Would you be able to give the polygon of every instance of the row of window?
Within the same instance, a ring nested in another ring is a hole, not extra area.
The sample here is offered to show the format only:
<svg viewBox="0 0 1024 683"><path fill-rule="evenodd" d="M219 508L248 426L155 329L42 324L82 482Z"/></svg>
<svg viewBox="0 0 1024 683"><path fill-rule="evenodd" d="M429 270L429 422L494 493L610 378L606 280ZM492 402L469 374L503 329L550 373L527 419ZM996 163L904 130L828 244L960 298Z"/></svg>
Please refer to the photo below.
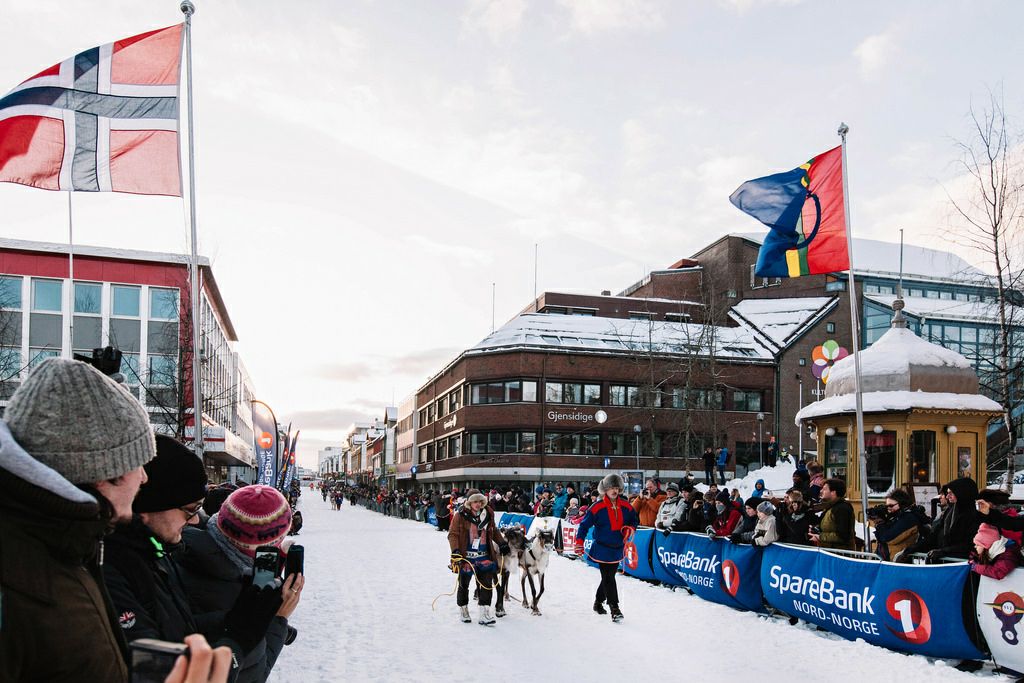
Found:
<svg viewBox="0 0 1024 683"><path fill-rule="evenodd" d="M955 291L917 286L906 286L903 293L909 297L917 297L944 300L952 300L965 302L994 301L996 297L974 292ZM894 285L866 283L862 286L864 294L887 294L892 295L896 293Z"/></svg>
<svg viewBox="0 0 1024 683"><path fill-rule="evenodd" d="M61 313L63 309L63 280L31 277L30 291L32 312ZM113 317L140 318L142 286L112 285L110 287L110 310ZM149 320L178 320L179 293L178 289L149 287ZM101 315L102 283L75 281L74 286L74 313L84 315ZM19 276L0 276L0 310L21 310L23 306L22 285L23 278Z"/></svg>
<svg viewBox="0 0 1024 683"><path fill-rule="evenodd" d="M619 407L645 406L649 407L683 409L687 408L708 409L725 409L726 391L715 389L688 389L677 387L648 392L635 385L612 384L608 386L607 405ZM466 402L471 405L531 402L538 401L538 382L534 380L521 380L515 379L465 385ZM546 403L581 405L602 405L602 385L598 383L547 381L544 385L544 399ZM420 426L426 426L459 409L460 390L455 390L420 409ZM758 390L732 390L730 410L759 412L763 409L762 392Z"/></svg>
<svg viewBox="0 0 1024 683"><path fill-rule="evenodd" d="M697 435L691 435L688 441L677 433L669 434L656 433L652 445L649 439L630 432L545 432L538 452L538 432L502 430L500 431L473 432L444 439L419 447L419 462L430 462L460 456L464 437L466 446L465 453L470 455L533 454L538 453L595 456L601 455L618 456L636 456L639 448L641 456L657 453L662 457L683 457L683 451L687 450L686 457L695 458L700 456L704 447L712 443L710 439ZM604 446L602 450L602 435L604 439Z"/></svg>
<svg viewBox="0 0 1024 683"><path fill-rule="evenodd" d="M177 358L169 355L149 354L147 358L147 369L144 375L140 366L140 358L139 354L122 353L121 371L125 378L125 384L135 387L144 384L154 387L170 387L177 385ZM0 346L0 381L17 380L25 370L29 371L44 360L59 355L59 350L44 348L29 348L28 363L23 362L21 348Z"/></svg>

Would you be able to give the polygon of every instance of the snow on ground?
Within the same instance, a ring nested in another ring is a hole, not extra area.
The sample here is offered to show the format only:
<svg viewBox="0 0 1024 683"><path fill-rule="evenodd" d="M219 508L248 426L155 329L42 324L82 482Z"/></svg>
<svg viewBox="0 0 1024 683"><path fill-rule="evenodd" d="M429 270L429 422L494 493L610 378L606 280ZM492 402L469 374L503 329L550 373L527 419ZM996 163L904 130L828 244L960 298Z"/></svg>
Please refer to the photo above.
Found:
<svg viewBox="0 0 1024 683"><path fill-rule="evenodd" d="M744 499L750 497L758 480L763 479L767 490L780 497L792 486L792 475L796 468L793 462L787 463L779 462L775 467L767 466L753 470L742 478L727 480L725 488L731 492L732 488L737 488ZM694 487L702 492L706 492L709 488L705 483L699 483Z"/></svg>
<svg viewBox="0 0 1024 683"><path fill-rule="evenodd" d="M454 596L439 598L436 611L430 609L434 596L453 590L454 576L446 569L449 552L445 536L426 524L387 517L347 504L338 512L307 490L301 500L305 526L296 541L306 546L306 589L291 623L299 630L298 640L284 649L270 678L271 683L412 680L419 683L483 677L516 678L560 673L573 677L644 669L656 676L677 671L714 676L715 680L735 680L779 674L790 680L818 680L838 674L852 680L965 681L979 678L956 671L950 663L896 653L864 643L846 641L822 632L709 603L692 596L620 576L618 582L624 622L617 625L591 611L598 573L581 562L552 557L539 618L513 602L494 628L458 622ZM986 681L1004 681L990 672L979 676Z"/></svg>

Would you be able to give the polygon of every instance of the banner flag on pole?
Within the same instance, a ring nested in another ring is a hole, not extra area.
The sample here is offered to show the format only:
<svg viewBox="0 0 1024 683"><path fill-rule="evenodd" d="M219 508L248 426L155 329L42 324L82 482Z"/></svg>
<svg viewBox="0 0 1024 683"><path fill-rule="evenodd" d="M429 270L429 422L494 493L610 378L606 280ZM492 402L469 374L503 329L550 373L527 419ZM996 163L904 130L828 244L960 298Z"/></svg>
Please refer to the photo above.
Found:
<svg viewBox="0 0 1024 683"><path fill-rule="evenodd" d="M252 400L252 416L254 440L254 449L256 457L257 475L256 483L269 486L275 487L278 481L277 450L278 440L276 419L272 410L264 402Z"/></svg>
<svg viewBox="0 0 1024 683"><path fill-rule="evenodd" d="M755 275L759 277L794 277L843 271L849 268L845 214L841 146L811 158L807 163L789 171L744 182L730 197L730 201L742 211L752 216L770 228L760 249L755 267Z"/></svg>
<svg viewBox="0 0 1024 683"><path fill-rule="evenodd" d="M181 196L178 130L180 69L182 48L183 23L85 50L29 78L0 98L0 182L11 182L49 190L97 192L120 192L151 195Z"/></svg>
<svg viewBox="0 0 1024 683"><path fill-rule="evenodd" d="M284 492L288 490L295 476L296 468L296 445L301 432L298 429L291 439L286 464L286 473L283 488Z"/></svg>

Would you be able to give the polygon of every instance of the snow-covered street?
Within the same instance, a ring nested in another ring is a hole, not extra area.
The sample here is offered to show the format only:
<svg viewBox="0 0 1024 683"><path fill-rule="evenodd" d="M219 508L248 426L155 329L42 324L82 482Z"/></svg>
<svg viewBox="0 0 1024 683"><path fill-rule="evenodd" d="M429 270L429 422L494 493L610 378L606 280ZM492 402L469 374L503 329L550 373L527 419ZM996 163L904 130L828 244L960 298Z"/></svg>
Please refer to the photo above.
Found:
<svg viewBox="0 0 1024 683"><path fill-rule="evenodd" d="M711 674L720 680L783 674L790 680L822 680L840 673L847 680L950 681L1005 680L988 672L974 676L956 671L949 663L901 654L859 642L849 642L825 633L709 603L688 595L620 576L618 584L625 621L619 625L590 611L599 575L593 568L561 558L552 558L539 618L513 602L494 628L458 622L454 596L438 599L436 612L430 609L434 596L453 590L454 578L447 568L449 551L445 536L426 524L391 518L347 504L337 513L316 494L307 490L300 501L306 524L297 540L306 547L306 586L301 604L291 622L300 630L298 640L283 651L270 680L279 683L323 681L437 681L476 676L524 676L606 669L625 671L641 666L653 672Z"/></svg>

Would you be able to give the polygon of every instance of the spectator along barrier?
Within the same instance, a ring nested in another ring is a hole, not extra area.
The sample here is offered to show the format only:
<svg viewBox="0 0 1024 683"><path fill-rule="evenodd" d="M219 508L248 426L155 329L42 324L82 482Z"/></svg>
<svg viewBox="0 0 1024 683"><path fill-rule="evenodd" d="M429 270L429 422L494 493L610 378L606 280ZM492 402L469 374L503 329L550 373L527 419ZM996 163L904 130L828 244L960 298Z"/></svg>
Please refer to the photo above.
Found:
<svg viewBox="0 0 1024 683"><path fill-rule="evenodd" d="M650 528L640 528L626 547L621 569L629 576L686 588L700 598L739 609L765 613L771 608L804 620L851 640L858 639L894 650L947 659L985 659L986 638L994 660L1001 667L1024 672L1024 649L1020 649L1018 634L1024 635L1024 571L1017 572L998 582L983 576L977 592L967 562L933 565L906 565L879 561L878 557L856 552L848 556L811 547L773 544L764 549L688 532L663 533ZM558 543L570 553L575 543L575 526L564 520L549 519L544 523L559 528ZM528 531L540 518L498 512L499 528L521 523ZM587 551L592 543L589 533L583 547Z"/></svg>

